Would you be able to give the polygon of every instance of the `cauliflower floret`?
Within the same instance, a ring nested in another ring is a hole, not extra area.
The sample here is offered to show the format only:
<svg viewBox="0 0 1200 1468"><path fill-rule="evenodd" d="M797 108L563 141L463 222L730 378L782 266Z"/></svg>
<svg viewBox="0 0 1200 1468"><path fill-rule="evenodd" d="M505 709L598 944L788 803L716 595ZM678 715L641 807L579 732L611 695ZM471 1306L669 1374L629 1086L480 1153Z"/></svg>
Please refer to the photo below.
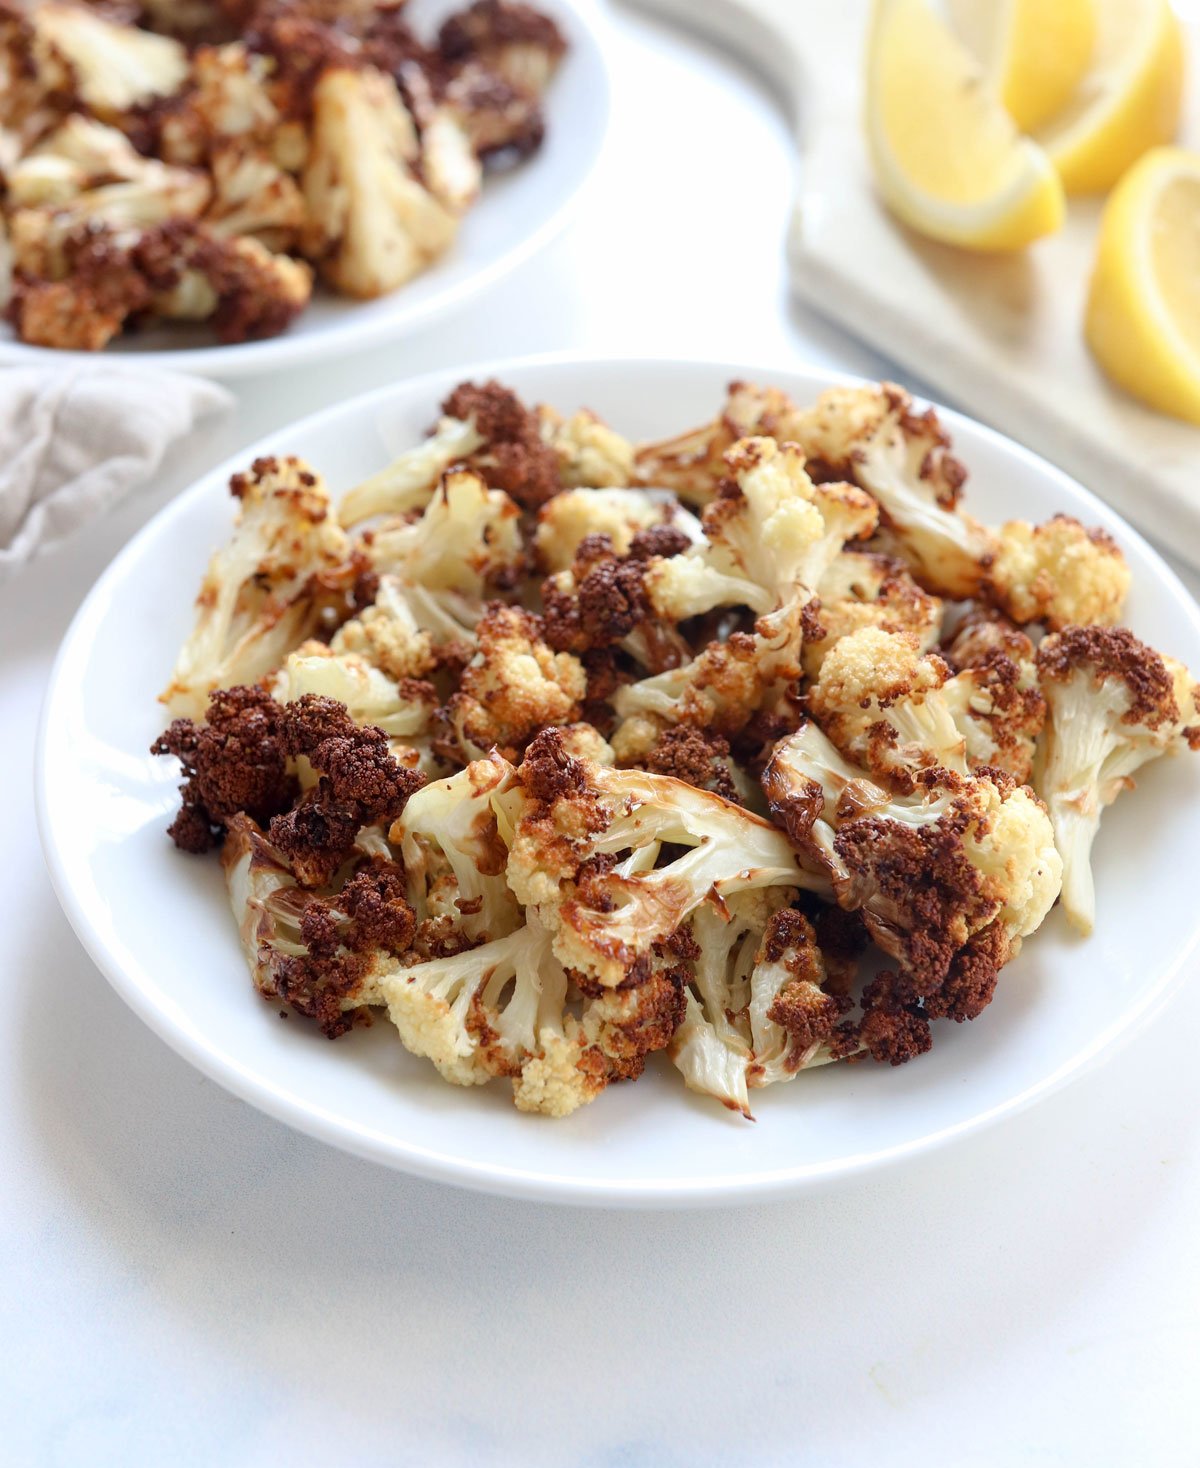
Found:
<svg viewBox="0 0 1200 1468"><path fill-rule="evenodd" d="M830 879L840 907L861 913L876 943L899 963L899 971L881 973L863 993L864 1019L840 1032L838 1046L863 1046L876 1058L898 1063L929 1047L928 1019L947 1016L960 1020L976 1017L993 997L998 970L1016 954L1021 939L1038 928L1061 890L1062 865L1045 808L1030 791L996 770L965 777L944 769L924 771L909 795L890 794L845 760L812 722L777 744L763 779L772 814L789 833L807 862Z"/></svg>
<svg viewBox="0 0 1200 1468"><path fill-rule="evenodd" d="M69 267L63 251L71 234L102 229L134 234L121 244L131 243L138 233L170 220L195 218L207 207L212 189L208 179L197 170L171 167L138 154L119 131L78 115L68 118L9 170L7 201L12 212L14 267L26 274L51 279L62 279Z"/></svg>
<svg viewBox="0 0 1200 1468"><path fill-rule="evenodd" d="M488 607L477 628L478 651L463 671L460 687L451 697L444 714L456 749L468 758L477 758L494 746L513 759L531 736L544 726L568 724L578 719L588 683L582 664L570 653L552 651L544 639L541 618L520 608L494 603Z"/></svg>
<svg viewBox="0 0 1200 1468"><path fill-rule="evenodd" d="M380 577L374 601L357 616L342 625L331 640L330 647L336 654L352 654L360 657L398 683L411 679L418 680L433 672L438 660L434 639L429 631L420 627L406 594L406 589L398 577L385 575Z"/></svg>
<svg viewBox="0 0 1200 1468"><path fill-rule="evenodd" d="M957 668L984 666L996 652L1002 654L1022 667L1033 662L1035 648L1031 638L995 608L973 605L955 625L944 647L946 658Z"/></svg>
<svg viewBox="0 0 1200 1468"><path fill-rule="evenodd" d="M511 84L489 67L474 59L455 66L444 87L443 102L452 112L478 158L490 169L531 157L544 140L545 124L538 96Z"/></svg>
<svg viewBox="0 0 1200 1468"><path fill-rule="evenodd" d="M593 412L583 408L567 419L545 404L537 408L542 437L554 450L558 458L561 483L568 489L599 489L628 487L633 481L634 450L632 443L610 427ZM645 498L630 490L631 502ZM656 521L647 520L636 527L643 528ZM598 530L608 527L596 526Z"/></svg>
<svg viewBox="0 0 1200 1468"><path fill-rule="evenodd" d="M979 664L952 676L948 664L935 653L922 655L911 638L867 626L841 639L827 655L807 698L809 711L843 753L879 777L911 790L918 771L939 766L964 774L983 765L1001 769L1022 781L1029 778L1036 738L1044 722L1045 708L1031 660L1020 666L1002 652L987 653Z"/></svg>
<svg viewBox="0 0 1200 1468"><path fill-rule="evenodd" d="M942 602L921 589L898 560L865 550L847 549L835 557L817 586L818 604L810 604L803 650L804 675L817 678L824 658L839 639L865 626L877 627L886 632L904 633L913 638L919 651L929 651L939 638L943 608Z"/></svg>
<svg viewBox="0 0 1200 1468"><path fill-rule="evenodd" d="M1094 927L1095 899L1090 854L1104 807L1133 785L1132 774L1147 762L1163 754L1176 754L1185 747L1200 748L1197 687L1183 665L1150 649L1125 628L1069 627L1044 639L1037 652L1037 668L1049 713L1044 739L1038 757L1034 784L1048 805L1064 867L1063 906L1069 921L1084 934Z"/></svg>
<svg viewBox="0 0 1200 1468"><path fill-rule="evenodd" d="M312 271L305 262L272 252L253 236L223 237L202 224L186 221L173 221L139 241L132 258L154 289L153 310L169 319L211 321L219 341L238 342L282 333L311 300Z"/></svg>
<svg viewBox="0 0 1200 1468"><path fill-rule="evenodd" d="M588 536L605 535L614 554L621 558L630 555L636 538L645 532L663 528L680 531L685 543L702 540L701 524L671 498L655 496L643 490L611 487L566 489L546 502L539 511L534 543L539 561L550 572L570 570L581 544Z"/></svg>
<svg viewBox="0 0 1200 1468"><path fill-rule="evenodd" d="M1037 740L1046 720L1046 701L1039 688L1032 652L1018 660L1004 652L997 650L984 653L946 682L941 693L964 741L968 767L974 770L984 765L1005 771L1023 784L1031 778Z"/></svg>
<svg viewBox="0 0 1200 1468"><path fill-rule="evenodd" d="M1130 571L1116 542L1103 529L1086 529L1077 519L1059 514L1044 524L1035 526L1023 521L1009 521L999 528L997 549L983 586L983 594L1018 624L1038 622L1055 632L1068 625L1113 624L1120 617L1130 582Z"/></svg>
<svg viewBox="0 0 1200 1468"><path fill-rule="evenodd" d="M871 497L847 485L814 486L804 471L802 454L792 445L778 446L773 439L741 439L725 456L737 490L724 493L706 507L702 522L706 540L680 556L650 562L645 579L650 602L659 615L676 622L723 605L744 605L759 613L775 610L800 595L807 602L830 562L848 540L871 534L878 515Z"/></svg>
<svg viewBox="0 0 1200 1468"><path fill-rule="evenodd" d="M351 556L349 542L330 514L329 496L321 479L297 458L258 458L248 472L234 475L230 489L239 502L238 520L229 543L213 555L201 585L196 624L181 651L162 700L175 715L202 716L210 689L255 683L279 666L286 654L314 633L325 616L343 609L362 565Z"/></svg>
<svg viewBox="0 0 1200 1468"><path fill-rule="evenodd" d="M200 45L193 54L190 85L163 116L158 131L160 156L172 163L200 164L230 142L263 148L277 165L297 173L306 159L307 143L296 149L294 128L287 125L270 93L273 64L268 57L249 51L241 41L220 45Z"/></svg>
<svg viewBox="0 0 1200 1468"><path fill-rule="evenodd" d="M407 451L382 470L348 491L339 503L339 516L343 525L349 527L380 515L403 515L428 504L441 478L452 465L465 459L485 442L473 423L443 415L434 431L417 447Z"/></svg>
<svg viewBox="0 0 1200 1468"><path fill-rule="evenodd" d="M669 488L686 501L702 505L713 499L727 474L725 456L738 440L750 437L769 437L781 444L795 440L787 425L797 408L782 391L741 382L732 382L721 414L714 421L670 439L638 445L635 454L635 483Z"/></svg>
<svg viewBox="0 0 1200 1468"><path fill-rule="evenodd" d="M30 18L19 8L6 4L0 11L0 172L6 173L31 145L60 119L70 102L70 78L64 62L51 56L44 45L35 48L35 33ZM30 65L36 48L39 54L37 64Z"/></svg>
<svg viewBox="0 0 1200 1468"><path fill-rule="evenodd" d="M666 941L703 902L762 887L823 886L802 870L786 837L766 822L718 797L672 778L633 770L616 770L567 756L555 729L537 735L518 772L518 783L500 802L513 829L507 872L509 886L526 907L532 907L554 935L553 950L564 965L607 987L618 987L646 970L654 944ZM656 869L634 869L620 854L642 851L651 864L665 845L687 849Z"/></svg>
<svg viewBox="0 0 1200 1468"><path fill-rule="evenodd" d="M301 180L308 211L308 226L302 241L303 250L333 287L351 296L368 299L393 291L449 248L456 230L456 218L417 178L413 167L420 153L415 129L393 80L373 68L352 70L336 67L323 72L313 92L312 148Z"/></svg>
<svg viewBox="0 0 1200 1468"><path fill-rule="evenodd" d="M517 1109L561 1118L595 1098L608 1083L640 1075L648 1053L666 1047L682 1015L682 970L665 965L633 988L584 999L580 1015L571 1012L567 974L552 952L551 935L534 914L509 936L454 955L397 970L381 980L391 1016L407 1049L431 1059L444 1078L462 1085L480 1084L496 1076L510 1076Z"/></svg>
<svg viewBox="0 0 1200 1468"><path fill-rule="evenodd" d="M408 1051L430 1059L444 1079L459 1085L478 1085L507 1073L519 1076L524 1061L538 1046L567 1041L562 1020L568 980L550 951L549 936L534 919L508 934L486 943L398 970L381 980L389 1015ZM540 1106L526 1106L562 1116L591 1098L584 1075L569 1063L560 1066L557 1087L541 1086ZM511 983L511 998L503 1005L500 998Z"/></svg>
<svg viewBox="0 0 1200 1468"><path fill-rule="evenodd" d="M94 115L103 118L116 118L130 109L176 93L188 78L187 50L176 40L105 19L93 10L77 5L43 3L32 9L29 19L35 30L34 61L40 73L52 58L55 63L66 62L76 96Z"/></svg>
<svg viewBox="0 0 1200 1468"><path fill-rule="evenodd" d="M162 193L171 199L171 208L182 214L195 214L205 207L209 191L202 175L190 169L170 167L138 153L118 129L74 113L47 135L6 172L7 202L10 208L63 206L103 185L136 182L144 183L147 193ZM106 219L102 204L92 204L85 216Z"/></svg>
<svg viewBox="0 0 1200 1468"><path fill-rule="evenodd" d="M18 339L29 344L72 350L98 350L119 333L132 312L149 308L153 295L142 273L133 265L125 251L112 247L108 231L101 229L54 242L54 261L46 263L46 270L66 277L45 279L23 267L12 280L7 313ZM40 252L45 242L49 216L39 211L22 210L12 217L12 254L28 261L31 246L30 223L37 225L40 232L32 247Z"/></svg>
<svg viewBox="0 0 1200 1468"><path fill-rule="evenodd" d="M634 762L644 757L664 726L687 723L728 739L740 733L757 713L784 699L786 686L799 676L800 625L798 615L777 618L760 618L754 633L735 632L724 640L714 640L689 662L644 679L619 686L612 699L613 706L621 722L612 740L619 762Z"/></svg>
<svg viewBox="0 0 1200 1468"><path fill-rule="evenodd" d="M489 489L479 474L459 468L446 473L419 517L410 521L386 522L371 532L366 551L374 567L430 592L456 592L468 598L481 598L487 587L511 584L523 565L524 548L520 531L518 506L502 491Z"/></svg>
<svg viewBox="0 0 1200 1468"><path fill-rule="evenodd" d="M523 508L535 509L560 491L557 456L542 440L536 415L527 410L514 393L494 381L479 385L464 381L442 403L442 417L433 435L348 493L339 507L343 523L350 526L381 514L402 514L425 506L443 472L460 462L479 472L491 488L505 492Z"/></svg>
<svg viewBox="0 0 1200 1468"><path fill-rule="evenodd" d="M889 550L893 545L928 592L961 599L977 594L997 550L994 534L957 507L966 470L950 454L950 440L932 409L916 414L909 394L892 383L878 386L830 389L809 409L795 411L788 426L807 456L858 484L879 502Z"/></svg>
<svg viewBox="0 0 1200 1468"><path fill-rule="evenodd" d="M317 893L298 885L287 858L247 815L232 816L221 855L230 900L255 985L266 1000L286 1003L295 1011L315 1020L330 1039L342 1035L366 1014L367 1007L384 1003L383 986L399 955L407 951L415 926L414 912L406 900L404 870L388 858L357 850L349 863L343 864L334 884Z"/></svg>
<svg viewBox="0 0 1200 1468"><path fill-rule="evenodd" d="M690 1088L714 1097L751 1120L748 1090L792 1079L800 1071L836 1058L832 1044L835 1027L848 1003L825 990L825 966L810 922L788 904L789 893L771 889L736 895L721 911L705 905L693 917L692 936L699 950L685 1017L671 1042L670 1054Z"/></svg>
<svg viewBox="0 0 1200 1468"><path fill-rule="evenodd" d="M419 921L416 946L428 956L439 957L509 935L518 927L522 916L504 877L507 853L492 802L513 784L513 767L495 753L447 778L428 783L409 800L400 819L389 829L389 841L400 848L409 882L409 894Z"/></svg>
<svg viewBox="0 0 1200 1468"><path fill-rule="evenodd" d="M432 194L448 209L457 214L463 213L477 198L482 180L482 170L469 134L455 110L448 107L436 107L422 125L420 137L422 177Z"/></svg>
<svg viewBox="0 0 1200 1468"><path fill-rule="evenodd" d="M285 702L293 702L308 693L323 696L343 704L356 723L380 728L393 741L403 741L429 733L438 697L432 683L408 679L397 682L367 660L351 652L336 652L324 643L309 640L288 656L281 673L278 695Z"/></svg>
<svg viewBox="0 0 1200 1468"><path fill-rule="evenodd" d="M545 90L567 46L562 34L552 18L527 5L503 0L476 0L473 4L449 17L442 25L438 38L441 57L451 65L459 65L468 60L480 60L519 91L535 95Z"/></svg>
<svg viewBox="0 0 1200 1468"><path fill-rule="evenodd" d="M610 766L615 763L614 753L610 745L593 725L585 721L561 726L559 732L563 749L571 757Z"/></svg>
<svg viewBox="0 0 1200 1468"><path fill-rule="evenodd" d="M939 765L966 774L965 744L945 699L939 696L951 673L947 664L936 654L921 655L915 643L906 635L888 633L874 627L865 627L840 639L825 657L818 679L809 689L806 706L840 751L880 777L895 779L902 788L912 789L914 772Z"/></svg>
<svg viewBox="0 0 1200 1468"><path fill-rule="evenodd" d="M204 217L210 229L220 236L251 236L273 251L285 251L293 246L306 220L306 208L303 196L294 178L278 166L265 150L253 144L228 143L215 150L210 161L214 193Z"/></svg>

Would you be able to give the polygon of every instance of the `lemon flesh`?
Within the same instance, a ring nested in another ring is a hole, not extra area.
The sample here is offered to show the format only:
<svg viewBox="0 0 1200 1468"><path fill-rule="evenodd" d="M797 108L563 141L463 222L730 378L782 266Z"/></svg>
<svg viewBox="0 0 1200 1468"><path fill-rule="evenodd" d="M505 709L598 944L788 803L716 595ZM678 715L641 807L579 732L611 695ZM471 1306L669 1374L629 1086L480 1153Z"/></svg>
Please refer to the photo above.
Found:
<svg viewBox="0 0 1200 1468"><path fill-rule="evenodd" d="M877 183L885 202L899 218L923 234L953 244L980 250L1018 249L1061 226L1065 205L1058 178L1041 149L1020 135L969 51L923 0L875 0L867 64L867 132Z"/></svg>
<svg viewBox="0 0 1200 1468"><path fill-rule="evenodd" d="M1179 125L1183 93L1184 56L1181 28L1168 0L1093 0L1096 34L1090 65L1065 107L1035 133L1057 169L1068 194L1107 191L1143 153L1174 138Z"/></svg>
<svg viewBox="0 0 1200 1468"><path fill-rule="evenodd" d="M1016 125L1028 133L1064 108L1087 71L1097 33L1092 0L981 0L950 0L950 14L955 28L981 64L987 76Z"/></svg>
<svg viewBox="0 0 1200 1468"><path fill-rule="evenodd" d="M1100 366L1113 381L1153 408L1200 425L1200 154L1162 147L1145 155L1117 186L1105 206L1085 322L1086 339Z"/></svg>

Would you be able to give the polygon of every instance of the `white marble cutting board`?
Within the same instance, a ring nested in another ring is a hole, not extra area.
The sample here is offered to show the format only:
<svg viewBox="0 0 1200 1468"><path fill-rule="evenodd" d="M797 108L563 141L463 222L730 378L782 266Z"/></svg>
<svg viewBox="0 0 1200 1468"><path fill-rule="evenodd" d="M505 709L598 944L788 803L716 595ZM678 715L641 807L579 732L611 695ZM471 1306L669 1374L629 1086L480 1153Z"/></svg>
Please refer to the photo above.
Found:
<svg viewBox="0 0 1200 1468"><path fill-rule="evenodd" d="M789 248L795 293L909 369L939 396L1042 453L1090 487L1166 548L1200 566L1200 429L1150 412L1107 383L1085 349L1081 326L1100 203L1072 199L1066 229L1017 256L979 256L921 239L892 218L875 196L862 135L861 67L869 0L639 0L643 4L739 50L781 89L792 116L800 154L799 183ZM1200 148L1200 36L1190 29L1189 108L1181 141Z"/></svg>

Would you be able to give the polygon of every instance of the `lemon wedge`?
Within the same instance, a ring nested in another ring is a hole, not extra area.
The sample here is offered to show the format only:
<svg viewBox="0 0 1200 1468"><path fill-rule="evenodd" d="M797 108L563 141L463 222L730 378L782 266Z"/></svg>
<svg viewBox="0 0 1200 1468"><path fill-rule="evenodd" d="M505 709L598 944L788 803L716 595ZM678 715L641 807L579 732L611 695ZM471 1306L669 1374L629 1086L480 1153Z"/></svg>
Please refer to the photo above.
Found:
<svg viewBox="0 0 1200 1468"><path fill-rule="evenodd" d="M954 27L978 59L1007 111L1021 130L1027 133L1064 108L1089 67L1096 31L1092 0L950 0L949 11Z"/></svg>
<svg viewBox="0 0 1200 1468"><path fill-rule="evenodd" d="M1015 250L1061 227L1066 206L1060 181L1041 148L1021 136L968 49L924 0L875 0L868 45L867 72L867 136L877 182L885 202L901 220L928 237L975 250Z"/></svg>
<svg viewBox="0 0 1200 1468"><path fill-rule="evenodd" d="M1167 0L1093 0L1096 34L1090 65L1064 109L1039 128L1035 135L1058 170L1068 194L1104 192L1148 149L1172 141L1179 125L1183 91L1184 56L1180 24Z"/></svg>
<svg viewBox="0 0 1200 1468"><path fill-rule="evenodd" d="M1112 380L1157 410L1200 424L1200 154L1173 148L1151 150L1128 172L1106 202L1086 315L1086 339L1097 361Z"/></svg>

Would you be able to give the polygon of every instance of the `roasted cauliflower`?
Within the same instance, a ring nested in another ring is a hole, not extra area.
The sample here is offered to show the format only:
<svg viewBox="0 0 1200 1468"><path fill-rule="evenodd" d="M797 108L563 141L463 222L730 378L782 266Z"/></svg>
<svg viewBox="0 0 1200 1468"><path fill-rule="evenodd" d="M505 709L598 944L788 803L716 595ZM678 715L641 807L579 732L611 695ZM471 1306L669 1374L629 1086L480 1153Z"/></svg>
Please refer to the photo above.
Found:
<svg viewBox="0 0 1200 1468"><path fill-rule="evenodd" d="M1069 627L1044 639L1037 651L1037 669L1048 712L1045 740L1039 752L1035 784L1048 807L1064 868L1062 900L1067 917L1080 932L1091 933L1095 919L1095 899L1090 855L1104 808L1133 785L1132 775L1146 763L1162 755L1200 748L1200 717L1197 686L1185 666L1149 648L1125 628Z"/></svg>
<svg viewBox="0 0 1200 1468"><path fill-rule="evenodd" d="M756 1094L826 1062L902 1064L931 1048L936 1019L975 1020L1058 898L1077 927L1092 925L1091 846L1103 811L1149 758L1200 744L1198 689L1185 669L1115 626L1129 578L1117 547L1069 518L985 528L958 503L963 476L939 423L892 387L839 389L806 408L776 390L735 383L719 417L702 429L637 451L593 414L530 406L499 382L462 383L448 394L426 439L333 503L316 471L280 454L233 478L239 513L230 543L213 557L166 700L176 716L152 747L181 767L180 805L169 834L190 853L220 847L254 985L270 1002L309 1017L332 1037L376 1016L451 1083L509 1082L518 1109L561 1118L650 1065L747 1119ZM160 227L157 270L150 238L91 266L97 311L136 274L156 308L203 292L205 218ZM370 65L397 76L418 148L445 97L406 70L413 39L399 18L378 26L358 10L341 22ZM31 197L106 187L88 151L129 161L125 143L97 122L45 129L63 166L23 175ZM303 75L283 59L300 16L262 20L284 75L254 74L284 119ZM480 5L452 50L458 78L495 47L506 6ZM269 149L274 122L248 102L242 116L249 147Z"/></svg>

